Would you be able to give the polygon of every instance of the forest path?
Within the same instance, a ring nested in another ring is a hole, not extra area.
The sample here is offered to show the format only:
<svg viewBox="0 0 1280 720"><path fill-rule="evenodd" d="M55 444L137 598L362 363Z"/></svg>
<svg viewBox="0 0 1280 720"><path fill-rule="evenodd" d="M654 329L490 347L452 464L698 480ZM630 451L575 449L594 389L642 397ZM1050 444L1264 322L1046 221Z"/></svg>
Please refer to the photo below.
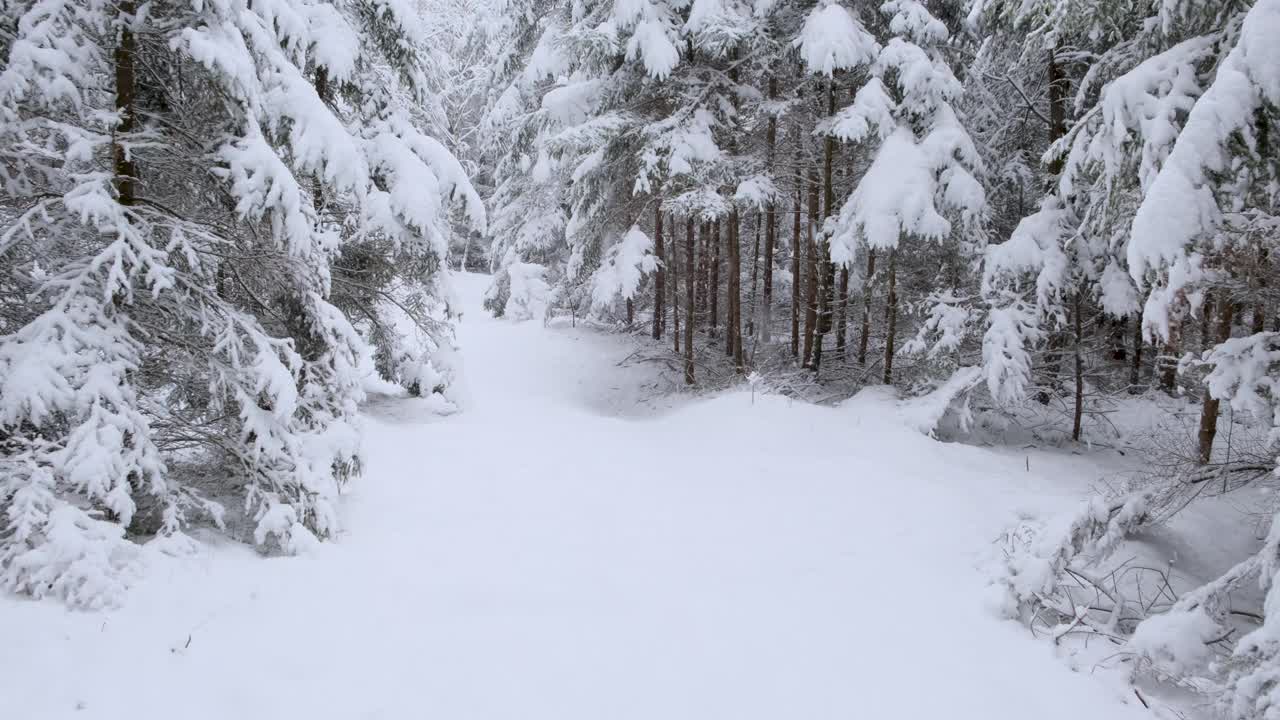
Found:
<svg viewBox="0 0 1280 720"><path fill-rule="evenodd" d="M934 720L1098 720L1143 716L1120 688L1071 670L1047 646L984 608L984 581L975 566L1018 503L1064 503L1016 459L977 448L937 443L899 425L890 401L870 393L835 411L742 392L697 402L658 418L620 419L642 379L614 366L626 351L616 337L493 320L479 308L484 278L459 277L466 312L460 332L470 396L465 412L445 419L413 420L412 403L381 405L369 425L366 471L345 504L347 532L309 556L264 560L237 546L214 547L198 560L159 565L119 611L103 615L68 612L51 603L0 603L0 637L16 638L21 652L0 654L0 717L33 720L56 718L155 719L618 720Z"/></svg>

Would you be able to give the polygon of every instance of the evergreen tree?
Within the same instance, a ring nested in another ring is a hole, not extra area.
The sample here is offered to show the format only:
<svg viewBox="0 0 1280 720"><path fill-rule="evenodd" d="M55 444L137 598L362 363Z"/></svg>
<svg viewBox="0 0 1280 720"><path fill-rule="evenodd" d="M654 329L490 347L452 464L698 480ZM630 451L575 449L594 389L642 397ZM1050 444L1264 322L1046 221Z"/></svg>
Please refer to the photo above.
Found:
<svg viewBox="0 0 1280 720"><path fill-rule="evenodd" d="M289 0L188 6L36 2L7 5L14 28L0 82L0 174L7 196L0 249L18 281L4 290L5 322L0 347L0 435L4 444L0 490L6 529L0 533L0 580L9 589L95 606L115 602L136 551L131 539L156 534L174 548L196 511L223 525L225 500L245 507L255 541L295 551L336 531L335 498L360 463L355 413L374 340L382 352L384 372L409 386L442 385L430 353L450 340L435 273L445 253L446 200L457 196L481 225L484 211L457 162L443 145L422 132L414 111L425 98L424 39L415 12L398 3L314 4ZM420 321L421 341L392 348L378 338L394 309ZM401 290L418 293L415 310Z"/></svg>

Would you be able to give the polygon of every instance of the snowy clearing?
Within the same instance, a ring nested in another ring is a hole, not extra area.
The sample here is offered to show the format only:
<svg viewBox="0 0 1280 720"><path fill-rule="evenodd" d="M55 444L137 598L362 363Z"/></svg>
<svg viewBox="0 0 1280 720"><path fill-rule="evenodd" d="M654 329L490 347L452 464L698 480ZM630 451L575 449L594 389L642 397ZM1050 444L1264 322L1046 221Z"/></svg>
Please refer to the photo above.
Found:
<svg viewBox="0 0 1280 720"><path fill-rule="evenodd" d="M834 411L741 392L688 404L653 419L617 418L643 379L613 366L627 352L620 340L590 332L496 321L478 309L486 277L458 277L466 308L460 330L470 397L463 414L432 419L409 399L375 401L368 422L366 471L343 504L344 533L306 557L262 559L246 547L211 543L195 560L158 559L121 610L93 614L7 596L0 600L0 717L20 719L433 718L467 719L732 718L1112 718L1148 716L1127 688L1067 662L1017 624L997 619L985 604L984 577L976 568L1016 509L1055 510L1075 499L1055 475L1082 471L1079 461L1043 453L1026 458L931 440L903 427L890 400L873 389Z"/></svg>

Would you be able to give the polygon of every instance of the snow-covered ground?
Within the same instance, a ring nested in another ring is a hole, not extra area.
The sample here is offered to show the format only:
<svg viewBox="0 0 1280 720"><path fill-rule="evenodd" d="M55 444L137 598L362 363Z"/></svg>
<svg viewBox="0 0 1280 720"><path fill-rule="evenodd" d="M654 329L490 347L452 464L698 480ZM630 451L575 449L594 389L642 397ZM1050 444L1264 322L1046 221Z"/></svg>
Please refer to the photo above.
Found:
<svg viewBox="0 0 1280 720"><path fill-rule="evenodd" d="M1017 454L931 440L904 427L890 398L872 390L834 410L743 392L632 413L645 391L645 370L615 365L630 351L618 339L589 331L492 320L480 310L481 276L458 278L466 308L461 330L468 395L462 414L433 418L419 400L380 398L369 405L366 471L345 502L345 532L306 557L261 559L250 549L223 543L192 559L158 559L122 609L101 613L71 612L53 603L0 598L0 719L25 720L64 718L221 720L244 719L761 720L944 718L951 720L1102 720L1149 715L1120 683L1056 656L1052 646L989 611L980 563L991 551L991 541L1019 510L1051 511L1070 504L1097 468L1074 456L1047 453Z"/></svg>

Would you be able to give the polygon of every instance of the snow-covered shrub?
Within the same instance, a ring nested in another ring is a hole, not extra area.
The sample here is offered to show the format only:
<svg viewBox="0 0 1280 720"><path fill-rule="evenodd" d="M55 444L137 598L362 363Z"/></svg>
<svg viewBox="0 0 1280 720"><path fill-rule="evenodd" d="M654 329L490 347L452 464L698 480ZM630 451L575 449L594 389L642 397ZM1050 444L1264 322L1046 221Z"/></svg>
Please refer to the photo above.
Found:
<svg viewBox="0 0 1280 720"><path fill-rule="evenodd" d="M593 275L591 281L592 308L599 309L608 307L617 299L630 299L634 297L644 276L657 268L657 261L653 253L653 240L633 225L624 235L620 241L609 248L603 261Z"/></svg>
<svg viewBox="0 0 1280 720"><path fill-rule="evenodd" d="M516 262L506 268L510 284L510 289L504 310L504 315L515 320L524 321L544 318L551 298L551 289L546 279L547 268L538 264Z"/></svg>
<svg viewBox="0 0 1280 720"><path fill-rule="evenodd" d="M1004 605L1031 619L1030 615L1042 609L1055 611L1070 619L1076 616L1076 605L1070 592L1063 584L1074 570L1073 563L1093 563L1107 558L1124 538L1148 522L1147 507L1151 497L1146 493L1139 492L1110 499L1099 497L1086 502L1078 511L1055 518L1050 523L1025 520L1008 531L1003 539L1003 567L996 580L1009 594L1009 602Z"/></svg>

